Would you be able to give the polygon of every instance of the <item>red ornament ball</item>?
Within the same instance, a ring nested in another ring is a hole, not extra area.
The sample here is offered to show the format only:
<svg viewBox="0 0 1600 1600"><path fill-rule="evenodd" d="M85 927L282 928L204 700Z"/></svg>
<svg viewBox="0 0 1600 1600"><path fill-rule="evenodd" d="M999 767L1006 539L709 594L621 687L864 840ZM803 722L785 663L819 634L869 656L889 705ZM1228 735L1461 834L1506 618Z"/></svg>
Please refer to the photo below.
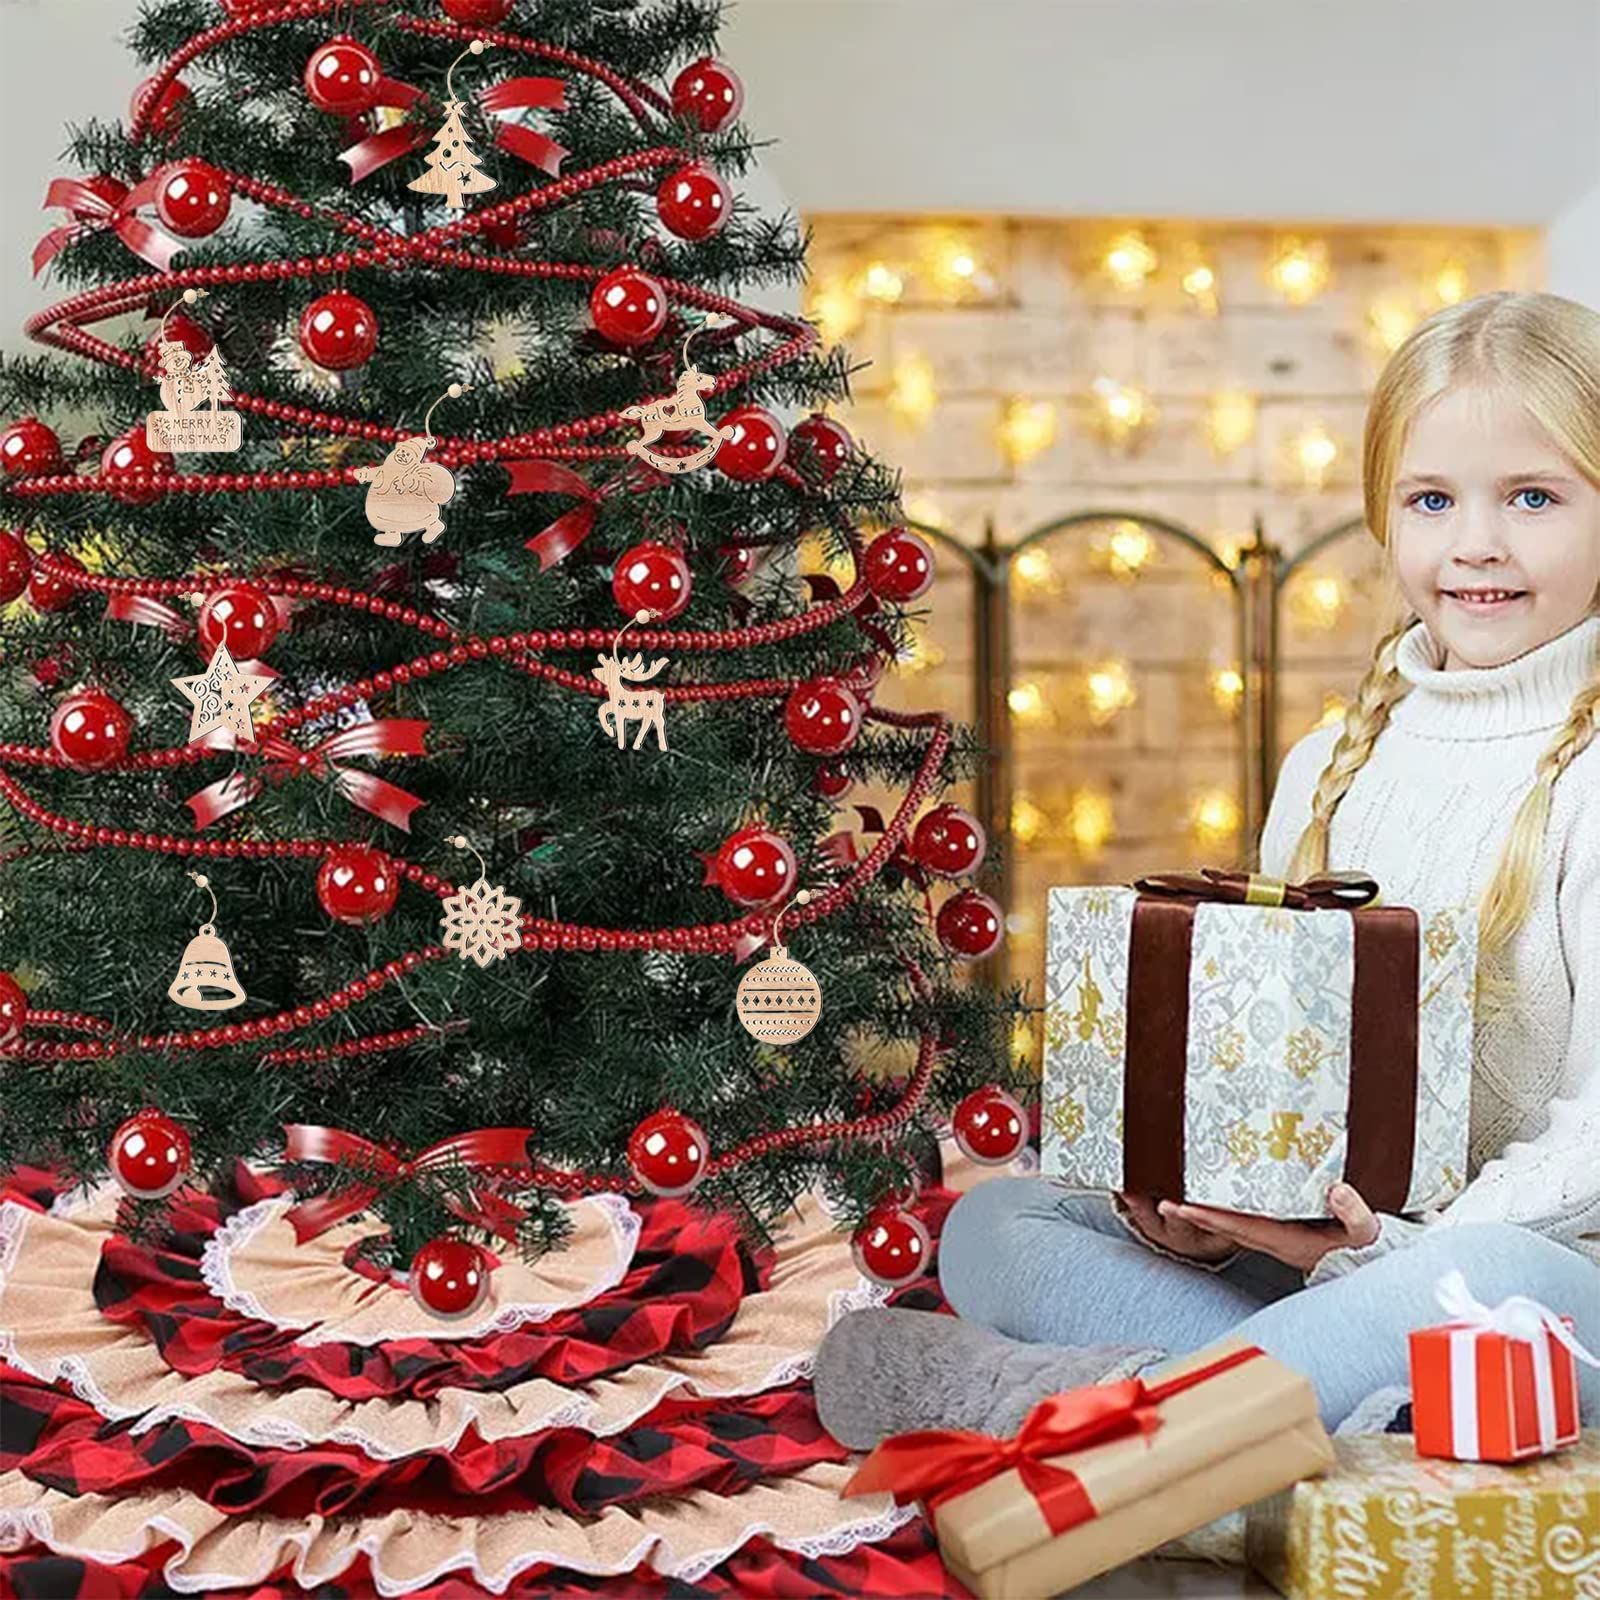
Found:
<svg viewBox="0 0 1600 1600"><path fill-rule="evenodd" d="M849 457L854 447L853 437L840 423L820 413L813 413L797 424L792 433L797 460L814 462L822 484L829 482Z"/></svg>
<svg viewBox="0 0 1600 1600"><path fill-rule="evenodd" d="M147 131L159 137L170 137L178 132L188 106L193 100L192 92L179 80L173 79L157 98L152 99L156 91L156 79L152 77L140 82L131 98L129 112L131 122L145 117Z"/></svg>
<svg viewBox="0 0 1600 1600"><path fill-rule="evenodd" d="M670 173L659 185L656 196L658 215L669 231L686 240L696 241L713 236L724 226L731 211L731 194L723 180L712 170L700 164L690 164Z"/></svg>
<svg viewBox="0 0 1600 1600"><path fill-rule="evenodd" d="M215 342L209 330L188 315L180 312L167 317L164 324L164 333L159 331L146 341L144 352L147 362L153 366L159 365L161 344L164 340L182 345L197 362L211 352Z"/></svg>
<svg viewBox="0 0 1600 1600"><path fill-rule="evenodd" d="M170 452L152 449L141 425L118 437L105 447L101 457L101 470L109 481L112 495L123 503L137 506L151 503L161 498L164 493L160 480L173 470L173 458Z"/></svg>
<svg viewBox="0 0 1600 1600"><path fill-rule="evenodd" d="M675 78L671 92L671 101L675 113L696 123L702 133L720 132L738 117L744 102L744 90L741 80L727 64L713 57L704 57L684 68Z"/></svg>
<svg viewBox="0 0 1600 1600"><path fill-rule="evenodd" d="M612 578L612 591L617 604L627 616L633 617L642 609L648 609L655 614L649 619L652 624L673 619L688 606L692 590L692 575L687 561L680 550L658 542L646 541L634 546L618 558Z"/></svg>
<svg viewBox="0 0 1600 1600"><path fill-rule="evenodd" d="M490 1264L486 1254L477 1244L442 1235L423 1245L412 1259L408 1280L411 1296L422 1309L444 1321L468 1317L481 1306L489 1290Z"/></svg>
<svg viewBox="0 0 1600 1600"><path fill-rule="evenodd" d="M18 598L27 588L32 567L31 551L22 539L10 530L0 529L0 606Z"/></svg>
<svg viewBox="0 0 1600 1600"><path fill-rule="evenodd" d="M998 947L1004 936L1003 914L1000 907L991 897L969 888L952 896L940 906L936 919L936 930L941 943L952 953L964 959L975 960L988 956Z"/></svg>
<svg viewBox="0 0 1600 1600"><path fill-rule="evenodd" d="M215 168L199 159L188 158L173 164L164 171L157 185L155 205L159 218L172 233L187 239L206 237L213 233L227 220L231 207L231 188L227 179Z"/></svg>
<svg viewBox="0 0 1600 1600"><path fill-rule="evenodd" d="M20 1039L26 1023L28 1008L26 995L11 973L0 970L0 1050L7 1048Z"/></svg>
<svg viewBox="0 0 1600 1600"><path fill-rule="evenodd" d="M904 603L920 597L932 585L934 574L934 558L930 546L915 533L903 527L895 527L876 537L866 550L864 578L871 591L881 599Z"/></svg>
<svg viewBox="0 0 1600 1600"><path fill-rule="evenodd" d="M344 290L334 290L317 298L306 307L300 319L298 337L301 348L309 359L327 370L342 371L357 367L369 360L378 346L378 323L372 309L358 297Z"/></svg>
<svg viewBox="0 0 1600 1600"><path fill-rule="evenodd" d="M240 583L212 592L203 603L198 619L197 635L202 654L208 658L220 644L225 644L235 661L256 660L269 648L279 631L278 613L270 598L254 585Z"/></svg>
<svg viewBox="0 0 1600 1600"><path fill-rule="evenodd" d="M736 587L746 581L757 566L761 553L757 546L726 544L718 547L718 553L725 563L723 575L728 585Z"/></svg>
<svg viewBox="0 0 1600 1600"><path fill-rule="evenodd" d="M723 842L715 857L715 879L726 895L736 903L751 908L765 907L788 895L796 878L796 860L792 849L786 840L760 823L738 829Z"/></svg>
<svg viewBox="0 0 1600 1600"><path fill-rule="evenodd" d="M829 799L837 799L852 787L854 780L852 775L840 764L825 761L818 766L813 776L812 785L815 792Z"/></svg>
<svg viewBox="0 0 1600 1600"><path fill-rule="evenodd" d="M986 831L978 819L962 807L946 803L935 807L918 820L911 838L911 855L915 861L932 873L947 878L957 878L974 872L982 864L986 851Z"/></svg>
<svg viewBox="0 0 1600 1600"><path fill-rule="evenodd" d="M998 1085L989 1084L966 1096L957 1107L951 1120L957 1146L968 1158L981 1165L994 1166L1006 1164L1020 1153L1026 1141L1027 1127L1026 1115L1016 1099Z"/></svg>
<svg viewBox="0 0 1600 1600"><path fill-rule="evenodd" d="M732 436L724 438L713 457L716 466L728 477L737 481L755 481L770 478L784 462L787 446L787 435L777 417L767 408L757 405L745 405L733 409L719 418L719 425L734 429Z"/></svg>
<svg viewBox="0 0 1600 1600"><path fill-rule="evenodd" d="M191 1149L187 1133L179 1123L154 1108L146 1108L123 1122L113 1136L108 1151L108 1162L114 1177L125 1193L137 1199L149 1200L161 1198L176 1190L190 1171Z"/></svg>
<svg viewBox="0 0 1600 1600"><path fill-rule="evenodd" d="M71 605L78 591L76 585L49 572L41 565L36 564L27 585L27 598L34 609L42 614L62 611ZM64 567L86 575L86 570L78 559L68 554L54 554L53 560L56 567Z"/></svg>
<svg viewBox="0 0 1600 1600"><path fill-rule="evenodd" d="M852 1253L857 1269L862 1275L883 1286L897 1288L912 1282L925 1271L931 1256L931 1242L927 1229L917 1217L895 1205L884 1205L874 1210L852 1237Z"/></svg>
<svg viewBox="0 0 1600 1600"><path fill-rule="evenodd" d="M345 37L331 40L318 47L308 59L303 75L304 88L311 103L320 110L342 116L355 116L372 109L377 103L382 72L374 52L356 40Z"/></svg>
<svg viewBox="0 0 1600 1600"><path fill-rule="evenodd" d="M52 748L71 766L82 769L97 769L116 763L126 756L133 727L132 717L117 701L103 691L88 689L71 694L60 702L51 718L50 737Z"/></svg>
<svg viewBox="0 0 1600 1600"><path fill-rule="evenodd" d="M60 442L54 431L34 417L29 416L14 422L0 434L0 466L8 478L23 478L54 472L60 467L62 460Z"/></svg>
<svg viewBox="0 0 1600 1600"><path fill-rule="evenodd" d="M590 294L590 312L596 330L612 344L624 347L642 345L655 337L665 324L668 306L666 294L658 280L645 273L629 268L621 268L609 272L596 283Z"/></svg>
<svg viewBox="0 0 1600 1600"><path fill-rule="evenodd" d="M653 1194L670 1197L688 1193L701 1181L709 1161L709 1147L703 1130L691 1119L676 1110L664 1109L645 1118L635 1129L628 1142L627 1157L632 1172L641 1186Z"/></svg>
<svg viewBox="0 0 1600 1600"><path fill-rule="evenodd" d="M835 756L849 749L858 740L862 725L862 710L860 702L850 689L833 679L823 678L799 684L790 694L784 712L785 729L792 743L800 750L813 755Z"/></svg>
<svg viewBox="0 0 1600 1600"><path fill-rule="evenodd" d="M443 10L452 20L466 25L494 27L505 21L513 9L513 0L441 0Z"/></svg>
<svg viewBox="0 0 1600 1600"><path fill-rule="evenodd" d="M372 924L386 916L396 903L399 890L399 878L389 857L382 851L366 845L348 844L334 847L324 858L316 878L316 891L319 902L326 913L338 921L352 925Z"/></svg>

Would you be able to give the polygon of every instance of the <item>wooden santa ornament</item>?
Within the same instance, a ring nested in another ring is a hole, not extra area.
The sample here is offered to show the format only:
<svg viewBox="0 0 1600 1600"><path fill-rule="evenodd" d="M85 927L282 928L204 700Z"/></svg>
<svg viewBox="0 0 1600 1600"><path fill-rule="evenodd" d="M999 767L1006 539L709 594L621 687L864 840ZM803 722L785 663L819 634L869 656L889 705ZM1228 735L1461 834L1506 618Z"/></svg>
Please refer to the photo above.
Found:
<svg viewBox="0 0 1600 1600"><path fill-rule="evenodd" d="M446 119L433 138L433 146L426 157L427 171L409 183L408 188L418 192L443 195L449 208L464 210L464 195L495 189L496 183L483 169L462 124L463 102L454 96L453 71L467 54L481 55L487 47L483 40L475 40L456 59L447 71Z"/></svg>
<svg viewBox="0 0 1600 1600"><path fill-rule="evenodd" d="M405 534L421 531L423 544L433 543L445 529L439 511L453 496L456 481L448 470L424 458L436 441L429 431L433 411L444 398L459 398L469 387L453 383L427 410L422 436L406 436L398 440L381 466L354 469L355 481L369 484L365 504L367 519L376 530L374 544L390 547L401 545Z"/></svg>
<svg viewBox="0 0 1600 1600"><path fill-rule="evenodd" d="M197 366L192 352L180 341L166 338L167 321L176 307L176 303L163 315L157 353L162 372L159 391L163 409L147 414L146 441L150 449L168 452L219 453L239 450L243 438L239 413L220 408L231 397L221 356L215 343ZM184 291L181 301L193 305L206 291L192 288Z"/></svg>

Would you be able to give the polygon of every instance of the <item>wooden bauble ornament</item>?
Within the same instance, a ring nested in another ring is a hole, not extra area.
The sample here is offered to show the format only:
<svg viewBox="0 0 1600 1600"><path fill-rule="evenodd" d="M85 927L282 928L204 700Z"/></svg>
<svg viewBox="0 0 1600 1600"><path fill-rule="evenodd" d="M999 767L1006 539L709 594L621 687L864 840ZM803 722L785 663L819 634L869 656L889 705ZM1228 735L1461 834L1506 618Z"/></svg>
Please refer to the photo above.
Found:
<svg viewBox="0 0 1600 1600"><path fill-rule="evenodd" d="M664 729L664 695L660 689L637 691L629 685L646 682L669 663L667 657L659 657L644 671L642 652L624 659L620 654L620 639L628 626L648 620L655 614L645 607L622 626L615 636L612 654L601 653L592 674L606 686L607 699L598 709L598 720L603 731L614 736L618 750L624 749L629 721L638 720L641 726L631 748L639 749L648 732L654 727L660 751L668 750Z"/></svg>
<svg viewBox="0 0 1600 1600"><path fill-rule="evenodd" d="M464 195L493 190L498 185L483 169L462 124L463 102L453 94L453 71L468 54L481 55L487 47L483 40L473 40L447 70L446 119L433 137L432 146L426 157L427 171L407 185L413 191L443 195L449 208L464 210Z"/></svg>
<svg viewBox="0 0 1600 1600"><path fill-rule="evenodd" d="M217 901L208 878L191 870L188 875L212 896L212 919L203 924L187 946L178 973L169 988L169 998L186 1008L200 1010L227 1010L244 1002L246 995L235 974L228 949L216 932Z"/></svg>
<svg viewBox="0 0 1600 1600"><path fill-rule="evenodd" d="M446 398L459 398L470 386L454 383L427 408L422 435L401 437L380 466L356 468L354 478L369 485L365 502L367 521L377 530L373 543L387 547L399 546L408 533L421 532L423 544L433 543L445 530L440 511L454 495L455 479L443 466L426 460L426 453L436 442L429 430L434 409Z"/></svg>
<svg viewBox="0 0 1600 1600"><path fill-rule="evenodd" d="M215 453L238 451L243 440L240 413L222 408L222 402L232 398L220 352L214 343L197 365L191 347L182 340L167 337L167 319L176 307L170 307L164 317L156 354L162 370L159 392L163 409L147 414L145 437L150 449L164 452ZM206 291L191 288L184 291L182 302L193 305Z"/></svg>
<svg viewBox="0 0 1600 1600"><path fill-rule="evenodd" d="M773 947L763 960L747 972L739 984L736 1001L740 1022L753 1037L766 1044L787 1045L807 1036L815 1026L823 1008L820 986L810 970L793 958L778 939L778 925L788 906L783 907L774 923ZM801 904L809 903L811 892L802 890L793 898Z"/></svg>
<svg viewBox="0 0 1600 1600"><path fill-rule="evenodd" d="M677 376L675 393L623 409L620 416L641 423L641 437L626 442L625 449L662 473L681 474L708 465L725 440L732 437L733 429L710 424L705 415L703 396L715 389L715 377L698 369L688 359L688 344L697 334L715 328L730 326L735 319L719 313L709 313L701 327L693 330L683 339L684 371ZM689 431L707 438L707 445L687 455L667 455L649 448L666 432Z"/></svg>

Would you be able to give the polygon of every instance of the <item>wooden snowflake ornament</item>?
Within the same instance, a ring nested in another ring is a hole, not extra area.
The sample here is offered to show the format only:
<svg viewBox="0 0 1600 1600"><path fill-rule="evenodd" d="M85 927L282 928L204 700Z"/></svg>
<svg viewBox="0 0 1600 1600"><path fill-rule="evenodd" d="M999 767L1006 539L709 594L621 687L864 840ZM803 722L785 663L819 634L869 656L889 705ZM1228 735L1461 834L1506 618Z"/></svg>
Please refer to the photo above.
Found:
<svg viewBox="0 0 1600 1600"><path fill-rule="evenodd" d="M441 941L446 949L454 950L463 961L472 960L482 969L521 947L521 900L487 881L485 862L464 836L457 835L448 840L454 847L471 850L480 863L480 876L471 886L460 889L445 899Z"/></svg>

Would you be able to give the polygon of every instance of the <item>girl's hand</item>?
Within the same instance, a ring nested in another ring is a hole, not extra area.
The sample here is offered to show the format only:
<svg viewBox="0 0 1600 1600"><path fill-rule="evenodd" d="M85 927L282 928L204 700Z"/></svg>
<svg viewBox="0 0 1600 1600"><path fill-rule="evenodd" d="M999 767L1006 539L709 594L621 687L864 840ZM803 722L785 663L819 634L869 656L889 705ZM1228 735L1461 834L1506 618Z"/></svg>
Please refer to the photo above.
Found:
<svg viewBox="0 0 1600 1600"><path fill-rule="evenodd" d="M1166 1215L1168 1203L1163 1202L1160 1209L1146 1196L1125 1194L1120 1197L1139 1232L1152 1243L1175 1254L1199 1261L1219 1261L1234 1253L1237 1247L1233 1242L1213 1231L1200 1228L1179 1217Z"/></svg>
<svg viewBox="0 0 1600 1600"><path fill-rule="evenodd" d="M1354 1188L1342 1182L1330 1187L1327 1204L1338 1226L1329 1227L1279 1221L1221 1209L1162 1201L1159 1208L1162 1216L1172 1222L1182 1223L1228 1246L1259 1251L1307 1272L1330 1250L1367 1245L1377 1240L1380 1228L1377 1218Z"/></svg>

